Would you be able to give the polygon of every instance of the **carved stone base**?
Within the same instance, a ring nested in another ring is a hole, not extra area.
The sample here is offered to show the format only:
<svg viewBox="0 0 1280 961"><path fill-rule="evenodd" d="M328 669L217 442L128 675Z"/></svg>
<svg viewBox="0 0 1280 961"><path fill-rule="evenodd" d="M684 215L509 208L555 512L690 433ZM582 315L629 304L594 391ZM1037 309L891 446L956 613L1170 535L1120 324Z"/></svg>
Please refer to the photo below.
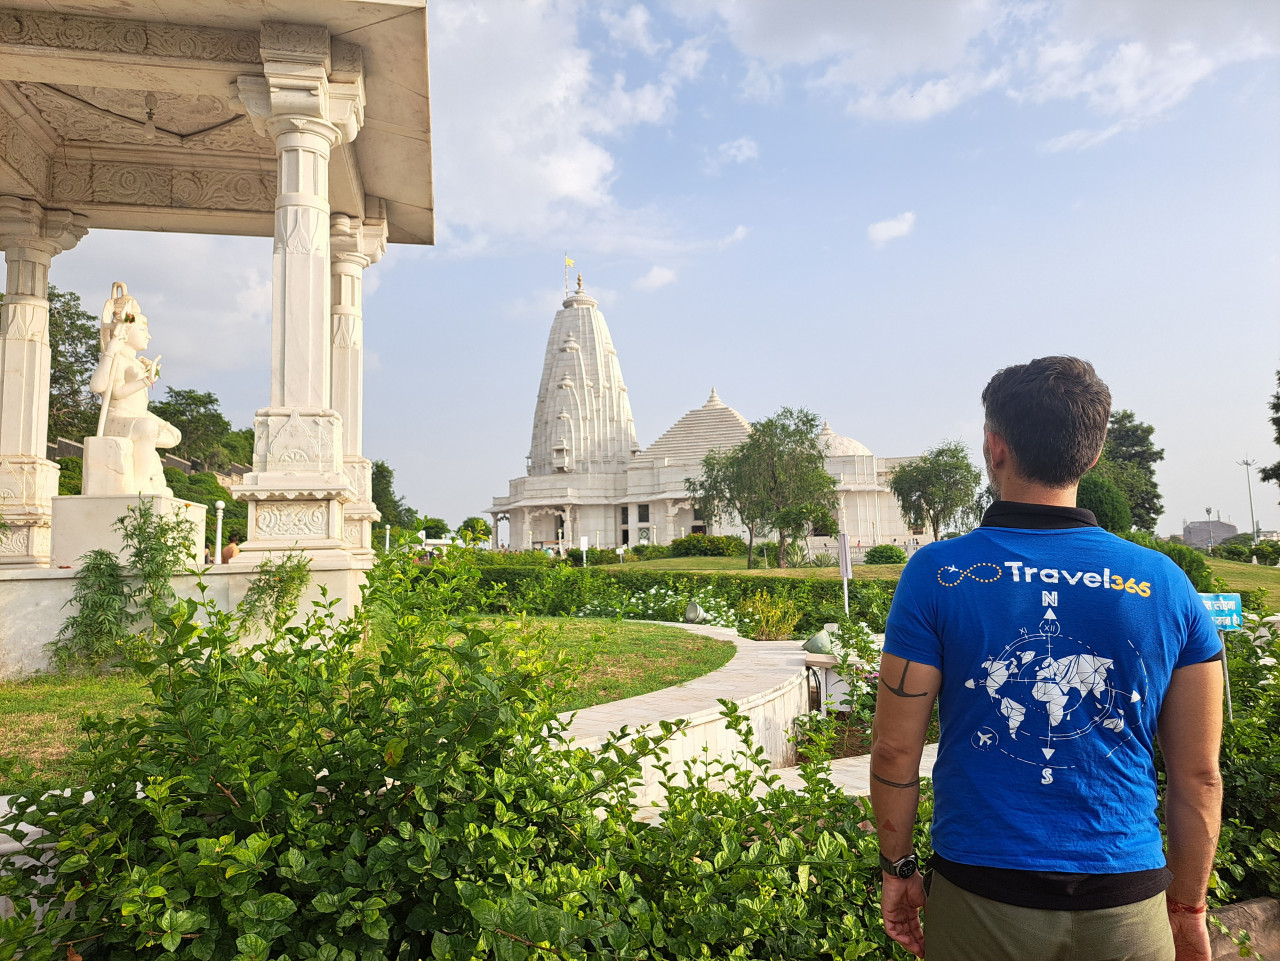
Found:
<svg viewBox="0 0 1280 961"><path fill-rule="evenodd" d="M257 411L255 417L254 472L258 474L297 475L308 474L333 475L336 483L345 488L348 484L345 478L342 451L342 424L340 416L334 410L314 408L265 408Z"/></svg>
<svg viewBox="0 0 1280 961"><path fill-rule="evenodd" d="M48 459L27 455L0 456L0 514L8 528L0 531L0 566L47 567L51 564L51 538L52 500L58 489L58 465Z"/></svg>
<svg viewBox="0 0 1280 961"><path fill-rule="evenodd" d="M356 499L344 508L344 543L353 556L366 559L371 563L375 555L372 543L372 525L382 518L371 499L372 462L360 456L348 455L344 459L344 469L356 493Z"/></svg>
<svg viewBox="0 0 1280 961"><path fill-rule="evenodd" d="M207 507L162 495L134 495L96 496L83 495L61 496L53 498L53 528L52 549L53 563L58 566L78 566L82 555L93 549L105 549L121 555L125 551L122 536L114 527L117 520L126 515L129 508L138 506L140 500L149 500L158 514L168 517L185 517L193 526L193 551L186 561L198 568L203 566Z"/></svg>

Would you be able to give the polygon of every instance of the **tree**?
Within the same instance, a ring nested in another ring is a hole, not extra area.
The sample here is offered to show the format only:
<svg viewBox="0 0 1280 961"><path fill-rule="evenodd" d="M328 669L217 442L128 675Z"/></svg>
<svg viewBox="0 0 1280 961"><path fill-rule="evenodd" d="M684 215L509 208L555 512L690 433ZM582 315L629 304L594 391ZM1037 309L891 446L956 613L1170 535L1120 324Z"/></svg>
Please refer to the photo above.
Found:
<svg viewBox="0 0 1280 961"><path fill-rule="evenodd" d="M416 512L406 504L394 491L394 471L385 461L375 460L372 464L371 497L384 522L404 530L414 531L419 529L421 523Z"/></svg>
<svg viewBox="0 0 1280 961"><path fill-rule="evenodd" d="M1133 528L1133 519L1129 503L1118 487L1104 476L1094 471L1090 471L1081 479L1077 494L1077 506L1092 511L1100 526L1105 530L1119 534L1126 533Z"/></svg>
<svg viewBox="0 0 1280 961"><path fill-rule="evenodd" d="M425 516L420 521L422 533L429 539L442 539L448 536L450 532L449 526L444 519Z"/></svg>
<svg viewBox="0 0 1280 961"><path fill-rule="evenodd" d="M786 538L803 536L812 524L830 513L836 505L835 480L826 470L823 446L818 439L821 426L819 417L808 409L783 407L771 417L751 424L751 432L742 445L749 475L753 477L765 510L764 523L779 534L779 566L786 566Z"/></svg>
<svg viewBox="0 0 1280 961"><path fill-rule="evenodd" d="M697 478L686 478L685 485L696 509L709 521L722 522L736 519L748 532L747 568L753 567L753 544L756 536L767 531L768 503L763 491L760 475L748 458L747 452L743 444L729 450L711 450L703 458L701 475Z"/></svg>
<svg viewBox="0 0 1280 961"><path fill-rule="evenodd" d="M1269 408L1273 415L1270 420L1275 432L1276 443L1280 446L1280 389L1277 390L1270 400ZM1264 467L1257 473L1261 481L1268 482L1275 482L1280 484L1280 460L1274 464ZM1277 387L1280 388L1280 371L1277 371Z"/></svg>
<svg viewBox="0 0 1280 961"><path fill-rule="evenodd" d="M171 453L188 460L200 462L207 467L224 467L236 459L227 447L239 445L230 439L233 433L230 422L221 412L218 398L213 393L168 387L164 401L153 401L148 408L158 416L168 421L182 432L182 441Z"/></svg>
<svg viewBox="0 0 1280 961"><path fill-rule="evenodd" d="M1155 465L1164 458L1164 450L1153 447L1152 438L1154 427L1136 420L1134 413L1127 409L1112 412L1107 438L1098 462L1093 471L1110 481L1126 499L1131 510L1133 525L1151 533L1163 511L1162 498L1155 480Z"/></svg>
<svg viewBox="0 0 1280 961"><path fill-rule="evenodd" d="M982 474L971 462L967 445L958 441L948 441L933 447L921 457L900 465L894 471L889 483L890 489L899 503L903 517L911 527L931 527L934 540L939 540L942 527L957 523L965 514L975 511Z"/></svg>
<svg viewBox="0 0 1280 961"><path fill-rule="evenodd" d="M60 437L78 441L96 433L99 406L96 397L88 391L89 380L97 364L100 351L100 326L96 317L83 309L78 295L68 291L64 292L51 284L48 291L49 309L49 324L48 331L51 353L48 432L46 437L51 443Z"/></svg>
<svg viewBox="0 0 1280 961"><path fill-rule="evenodd" d="M465 519L459 526L457 530L459 535L468 534L472 540L486 540L492 535L492 528L488 521L478 516L473 516Z"/></svg>

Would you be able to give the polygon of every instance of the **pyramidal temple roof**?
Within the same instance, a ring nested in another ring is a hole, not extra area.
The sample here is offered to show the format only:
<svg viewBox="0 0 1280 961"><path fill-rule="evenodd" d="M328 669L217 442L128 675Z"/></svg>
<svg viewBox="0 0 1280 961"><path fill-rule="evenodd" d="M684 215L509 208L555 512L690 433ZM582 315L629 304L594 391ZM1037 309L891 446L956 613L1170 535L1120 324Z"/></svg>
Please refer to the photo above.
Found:
<svg viewBox="0 0 1280 961"><path fill-rule="evenodd" d="M693 464L699 463L710 450L731 448L743 442L750 433L750 424L740 413L723 403L714 389L706 403L684 415L652 444L638 455L638 459L654 459L667 458L671 461Z"/></svg>
<svg viewBox="0 0 1280 961"><path fill-rule="evenodd" d="M624 472L638 446L631 409L616 350L598 303L584 291L580 274L576 291L567 297L554 319L548 339L533 424L528 470L530 475L576 472Z"/></svg>

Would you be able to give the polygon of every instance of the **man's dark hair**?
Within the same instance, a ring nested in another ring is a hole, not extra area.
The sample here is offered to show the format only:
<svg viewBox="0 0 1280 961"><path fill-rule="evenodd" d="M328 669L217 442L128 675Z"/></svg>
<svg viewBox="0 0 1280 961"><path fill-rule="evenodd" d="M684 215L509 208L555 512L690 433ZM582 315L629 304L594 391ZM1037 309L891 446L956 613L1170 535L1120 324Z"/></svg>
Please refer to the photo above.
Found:
<svg viewBox="0 0 1280 961"><path fill-rule="evenodd" d="M1089 362L1070 356L1051 356L1003 369L994 375L982 393L988 429L1000 435L1011 448L1019 477L1057 489L1077 483L1098 455L1105 440L1111 405L1110 391Z"/></svg>

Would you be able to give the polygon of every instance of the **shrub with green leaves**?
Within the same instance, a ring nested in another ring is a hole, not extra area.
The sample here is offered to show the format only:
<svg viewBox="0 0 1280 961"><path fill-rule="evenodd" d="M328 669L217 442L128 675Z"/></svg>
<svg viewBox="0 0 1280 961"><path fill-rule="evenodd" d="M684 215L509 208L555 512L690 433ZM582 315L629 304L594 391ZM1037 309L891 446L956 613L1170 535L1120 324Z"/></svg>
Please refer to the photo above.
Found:
<svg viewBox="0 0 1280 961"><path fill-rule="evenodd" d="M175 597L171 581L190 564L193 548L193 525L185 517L157 512L153 501L141 497L112 526L122 536L125 562L109 551L99 549L84 554L69 607L73 608L50 647L51 658L57 670L86 669L123 657L139 622L150 626L152 620L164 616Z"/></svg>
<svg viewBox="0 0 1280 961"><path fill-rule="evenodd" d="M741 537L732 535L724 536L697 534L691 534L672 541L669 547L669 556L678 557L704 556L709 557L724 557L745 556L747 552L747 545Z"/></svg>
<svg viewBox="0 0 1280 961"><path fill-rule="evenodd" d="M869 565L890 564L905 564L908 558L904 550L896 545L892 544L880 544L867 549L865 556L865 563Z"/></svg>
<svg viewBox="0 0 1280 961"><path fill-rule="evenodd" d="M189 961L489 959L904 956L889 945L879 918L877 840L863 828L868 805L834 787L822 745L832 737L822 721L812 723L801 792L781 787L734 704L724 703L727 722L746 745L740 752L677 768L661 759L675 723L649 734L617 733L595 754L564 742L565 663L552 651L448 615L474 595L467 552L425 580L404 552L393 552L370 573L370 596L385 614L385 650L364 654L361 615L340 622L323 605L305 622L249 642L237 617L191 601L176 606L157 623L158 642L132 665L151 686L151 710L132 717L90 719L86 780L61 792L14 798L0 831L25 841L38 866L13 863L0 873L0 896L12 899L14 914L0 922L0 957L44 961L72 956ZM649 756L656 757L667 794L662 824L640 822L628 786ZM927 851L927 835L917 832L917 850Z"/></svg>
<svg viewBox="0 0 1280 961"><path fill-rule="evenodd" d="M1216 905L1257 897L1280 897L1280 738L1275 719L1280 716L1280 615L1262 617L1249 612L1244 630L1227 632L1227 650L1234 718L1225 722L1220 764L1224 788L1223 823L1209 894Z"/></svg>

